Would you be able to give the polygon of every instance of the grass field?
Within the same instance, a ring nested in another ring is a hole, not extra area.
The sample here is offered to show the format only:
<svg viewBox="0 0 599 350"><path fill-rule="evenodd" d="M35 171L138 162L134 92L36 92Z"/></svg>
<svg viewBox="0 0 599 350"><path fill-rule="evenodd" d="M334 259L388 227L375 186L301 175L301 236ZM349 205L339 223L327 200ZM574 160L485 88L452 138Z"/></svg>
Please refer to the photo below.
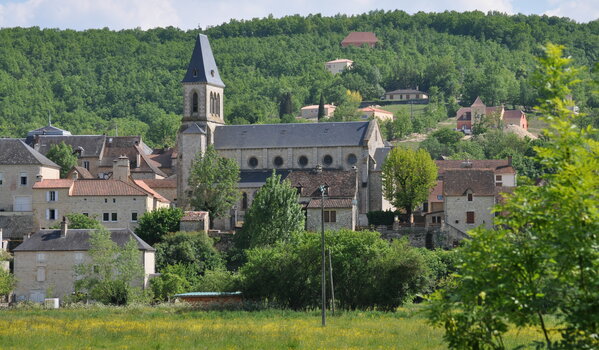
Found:
<svg viewBox="0 0 599 350"><path fill-rule="evenodd" d="M423 112L427 105L423 104L412 104L414 105L406 104L398 104L394 105L389 105L383 106L380 108L393 113L395 115L403 112L410 116L412 112L415 118L423 114Z"/></svg>
<svg viewBox="0 0 599 350"><path fill-rule="evenodd" d="M97 307L88 309L34 310L0 310L0 349L415 349L422 350L447 348L442 342L443 330L428 326L418 306L403 308L393 313L369 312L346 312L328 319L328 325L324 328L320 326L320 312L298 312L275 310L249 312L241 311L199 311L170 306L166 307L135 307L119 308ZM531 330L516 334L512 332L507 339L508 349L541 337Z"/></svg>

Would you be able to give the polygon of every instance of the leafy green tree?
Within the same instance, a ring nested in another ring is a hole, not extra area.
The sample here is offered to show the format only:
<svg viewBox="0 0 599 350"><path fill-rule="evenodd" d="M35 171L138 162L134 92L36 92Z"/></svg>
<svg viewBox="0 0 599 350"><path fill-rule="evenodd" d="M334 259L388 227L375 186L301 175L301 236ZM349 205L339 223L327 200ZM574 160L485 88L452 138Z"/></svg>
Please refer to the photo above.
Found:
<svg viewBox="0 0 599 350"><path fill-rule="evenodd" d="M403 208L410 218L414 209L428 198L430 191L436 183L437 175L437 168L434 162L426 151L422 150L415 151L407 148L399 147L392 149L383 165L382 180L384 197L397 208Z"/></svg>
<svg viewBox="0 0 599 350"><path fill-rule="evenodd" d="M345 97L342 103L335 109L334 116L331 121L352 121L360 119L360 113L358 109L362 98L359 92L347 90Z"/></svg>
<svg viewBox="0 0 599 350"><path fill-rule="evenodd" d="M68 221L68 228L73 229L99 229L103 228L100 222L93 215L92 217L85 215L77 213L69 213L65 215ZM51 227L51 228L55 229L59 229L62 225L59 223Z"/></svg>
<svg viewBox="0 0 599 350"><path fill-rule="evenodd" d="M151 245L161 242L168 233L179 231L179 227L180 221L183 215L183 211L179 208L160 208L153 211L147 212L139 218L138 225L135 230L135 233L147 243Z"/></svg>
<svg viewBox="0 0 599 350"><path fill-rule="evenodd" d="M10 273L10 271L6 271L0 267L0 297L7 296L14 288L16 284L16 281L13 274ZM12 259L11 255L5 251L0 251L0 262L6 261Z"/></svg>
<svg viewBox="0 0 599 350"><path fill-rule="evenodd" d="M112 240L110 232L103 228L94 231L90 234L89 241L90 247L88 254L90 259L89 263L80 264L75 266L75 273L82 278L75 281L75 290L79 292L86 291L91 299L107 304L124 305L140 297L142 291L140 286L143 282L143 268L141 264L140 252L136 241L131 238L124 246L120 247Z"/></svg>
<svg viewBox="0 0 599 350"><path fill-rule="evenodd" d="M72 167L77 165L77 155L73 154L73 150L71 146L64 143L64 141L59 144L52 145L46 155L46 157L54 162L60 166L60 177L63 179Z"/></svg>
<svg viewBox="0 0 599 350"><path fill-rule="evenodd" d="M192 191L191 204L194 209L208 211L210 216L211 221L228 213L231 208L239 199L240 193L237 187L239 180L239 167L235 160L219 156L213 146L209 145L203 154L198 154L191 168L189 180L189 186Z"/></svg>
<svg viewBox="0 0 599 350"><path fill-rule="evenodd" d="M293 188L288 181L281 181L281 175L276 174L274 169L272 175L267 179L265 184L258 191L245 215L245 220L242 230L235 237L236 247L243 249L259 246L269 245L281 240L285 241L290 239L292 233L304 229L305 218L298 200L298 196L297 189Z"/></svg>
<svg viewBox="0 0 599 350"><path fill-rule="evenodd" d="M178 264L188 266L192 276L198 276L203 274L207 270L211 270L224 267L224 263L220 253L214 248L213 241L205 232L175 232L167 235L163 237L163 241L155 245L156 253L156 262L157 270L160 271L170 265L174 265Z"/></svg>
<svg viewBox="0 0 599 350"><path fill-rule="evenodd" d="M160 276L151 279L150 284L153 294L155 300L165 301L176 294L188 292L192 290L192 283L190 279L186 278L188 269L182 265L179 264L175 265L170 265L166 266L160 270Z"/></svg>
<svg viewBox="0 0 599 350"><path fill-rule="evenodd" d="M577 80L578 70L570 67L571 58L562 58L563 47L549 44L545 49L545 56L540 59L536 77L541 99L538 109L549 126L545 133L550 141L537 149L539 161L552 170L543 176L544 186L527 185L518 187L505 203L496 208L495 212L509 212L507 216L498 216L496 229L478 229L472 232L473 237L459 252L461 262L454 281L435 295L428 316L434 324L445 326L445 338L451 348L504 349L503 335L512 327L521 328L533 327L543 333L543 341L535 344L536 348L565 349L589 349L598 348L599 319L596 311L599 306L599 251L597 247L599 227L599 175L599 144L594 138L598 131L592 127L580 128L578 122L580 117L569 110L573 103L567 98ZM557 324L553 331L547 323L548 316L557 317Z"/></svg>

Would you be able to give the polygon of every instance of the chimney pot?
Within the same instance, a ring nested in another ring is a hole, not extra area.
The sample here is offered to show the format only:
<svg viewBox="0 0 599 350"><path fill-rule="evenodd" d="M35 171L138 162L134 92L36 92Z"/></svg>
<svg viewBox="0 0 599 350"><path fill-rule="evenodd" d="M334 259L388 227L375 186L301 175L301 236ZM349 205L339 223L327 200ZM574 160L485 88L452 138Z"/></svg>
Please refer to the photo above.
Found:
<svg viewBox="0 0 599 350"><path fill-rule="evenodd" d="M68 229L68 221L66 217L67 216L63 216L63 219L61 223L61 237L66 237Z"/></svg>

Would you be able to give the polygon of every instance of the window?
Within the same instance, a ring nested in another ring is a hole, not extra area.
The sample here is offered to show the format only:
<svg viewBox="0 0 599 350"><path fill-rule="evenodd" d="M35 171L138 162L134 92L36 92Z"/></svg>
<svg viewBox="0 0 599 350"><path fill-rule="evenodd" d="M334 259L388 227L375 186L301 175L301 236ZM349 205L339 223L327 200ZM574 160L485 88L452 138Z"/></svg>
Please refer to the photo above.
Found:
<svg viewBox="0 0 599 350"><path fill-rule="evenodd" d="M90 161L84 160L83 163L83 167L88 170L89 170L90 163L88 162Z"/></svg>
<svg viewBox="0 0 599 350"><path fill-rule="evenodd" d="M252 168L256 168L258 164L258 159L255 157L250 157L248 161L248 165Z"/></svg>
<svg viewBox="0 0 599 350"><path fill-rule="evenodd" d="M429 203L428 202L424 202L423 205L423 212L428 212L429 207Z"/></svg>
<svg viewBox="0 0 599 350"><path fill-rule="evenodd" d="M209 110L210 114L214 113L214 108L215 100L214 95L211 91L210 94L210 103Z"/></svg>
<svg viewBox="0 0 599 350"><path fill-rule="evenodd" d="M113 203L116 203L116 199L114 197L112 200Z"/></svg>
<svg viewBox="0 0 599 350"><path fill-rule="evenodd" d="M474 224L475 222L475 213L471 211L467 212L466 213L466 223L469 224Z"/></svg>
<svg viewBox="0 0 599 350"><path fill-rule="evenodd" d="M117 214L118 213L115 212L111 213L111 220L112 222L116 222L117 220Z"/></svg>
<svg viewBox="0 0 599 350"><path fill-rule="evenodd" d="M46 212L47 220L56 220L58 215L56 209L47 209L47 214Z"/></svg>
<svg viewBox="0 0 599 350"><path fill-rule="evenodd" d="M47 255L44 253L37 253L37 263L40 264L45 264L47 261Z"/></svg>
<svg viewBox="0 0 599 350"><path fill-rule="evenodd" d="M243 192L242 197L242 210L246 210L248 207L248 197L246 192Z"/></svg>
<svg viewBox="0 0 599 350"><path fill-rule="evenodd" d="M325 210L324 213L324 222L327 223L335 223L336 221L336 211L332 210Z"/></svg>
<svg viewBox="0 0 599 350"><path fill-rule="evenodd" d="M110 219L110 213L103 213L103 220L104 222L108 222Z"/></svg>
<svg viewBox="0 0 599 350"><path fill-rule="evenodd" d="M37 270L37 274L36 278L38 282L42 282L45 281L45 268L43 267L38 267Z"/></svg>
<svg viewBox="0 0 599 350"><path fill-rule="evenodd" d="M57 192L55 191L48 191L47 194L47 200L48 202L52 202L57 201Z"/></svg>
<svg viewBox="0 0 599 350"><path fill-rule="evenodd" d="M25 186L27 185L28 179L27 173L23 172L21 173L20 174L20 185Z"/></svg>
<svg viewBox="0 0 599 350"><path fill-rule="evenodd" d="M308 159L307 157L302 155L302 156L299 157L298 162L301 167L305 167L308 163Z"/></svg>
<svg viewBox="0 0 599 350"><path fill-rule="evenodd" d="M472 200L473 202L473 195L472 193L468 193L467 196L467 200L471 202Z"/></svg>
<svg viewBox="0 0 599 350"><path fill-rule="evenodd" d="M437 200L443 200L443 195L437 195Z"/></svg>
<svg viewBox="0 0 599 350"><path fill-rule="evenodd" d="M193 77L197 77L198 75L198 70L197 69L193 69L193 74L192 72Z"/></svg>
<svg viewBox="0 0 599 350"><path fill-rule="evenodd" d="M273 162L276 167L280 167L282 166L284 162L283 163L283 158L279 156L277 156L275 157Z"/></svg>
<svg viewBox="0 0 599 350"><path fill-rule="evenodd" d="M4 177L3 173L0 173L0 186L4 185L3 184L3 177Z"/></svg>
<svg viewBox="0 0 599 350"><path fill-rule="evenodd" d="M138 213L136 212L132 212L131 215L131 221L133 222L137 222L138 220Z"/></svg>
<svg viewBox="0 0 599 350"><path fill-rule="evenodd" d="M108 199L106 197L104 200L105 203L108 203Z"/></svg>
<svg viewBox="0 0 599 350"><path fill-rule="evenodd" d="M194 92L192 98L192 113L197 113L198 111L198 104L199 106L198 100L198 96L197 92Z"/></svg>
<svg viewBox="0 0 599 350"><path fill-rule="evenodd" d="M215 111L216 115L220 116L220 104L221 106L220 99L220 94L217 94L216 97L216 109Z"/></svg>
<svg viewBox="0 0 599 350"><path fill-rule="evenodd" d="M347 158L347 162L351 165L353 165L357 163L357 158L355 154L349 154Z"/></svg>
<svg viewBox="0 0 599 350"><path fill-rule="evenodd" d="M497 175L495 176L496 186L502 186L502 175Z"/></svg>
<svg viewBox="0 0 599 350"><path fill-rule="evenodd" d="M89 217L89 213L85 212L84 212L81 214L87 217Z"/></svg>
<svg viewBox="0 0 599 350"><path fill-rule="evenodd" d="M325 155L323 158L323 164L327 166L329 166L333 163L333 159L332 156L328 155Z"/></svg>

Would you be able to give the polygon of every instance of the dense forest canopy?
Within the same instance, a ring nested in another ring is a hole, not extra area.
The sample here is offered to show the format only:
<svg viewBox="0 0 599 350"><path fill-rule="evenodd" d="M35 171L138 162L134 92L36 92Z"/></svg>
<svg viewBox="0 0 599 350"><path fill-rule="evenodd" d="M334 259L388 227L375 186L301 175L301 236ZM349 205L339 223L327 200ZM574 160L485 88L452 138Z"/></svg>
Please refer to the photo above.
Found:
<svg viewBox="0 0 599 350"><path fill-rule="evenodd" d="M541 46L550 41L565 46L577 65L592 67L599 59L599 21L581 24L565 18L474 12L417 13L411 16L402 11L374 11L363 15L324 17L318 15L255 19L247 21L234 21L204 30L183 31L172 27L160 29L111 31L107 29L82 31L30 28L7 28L0 31L0 137L24 137L27 131L46 125L50 116L53 124L77 134L117 133L121 135L140 134L153 146L173 145L182 110L180 84L195 42L195 36L200 32L208 35L225 85L225 117L228 123L250 123L279 122L279 102L283 95L291 94L292 108L296 113L303 104L318 104L322 92L326 103L343 104L347 90L358 91L365 100L377 100L386 89L411 88L434 92L436 100L469 105L479 94L488 105L501 104L529 107L534 104L536 96L531 84L534 56L540 54ZM376 48L340 47L340 41L351 31L374 31L381 42ZM590 87L582 83L574 94L581 109L592 111L599 106L599 100L589 94ZM337 58L348 58L355 61L355 68L342 74L333 75L324 70L324 62Z"/></svg>

